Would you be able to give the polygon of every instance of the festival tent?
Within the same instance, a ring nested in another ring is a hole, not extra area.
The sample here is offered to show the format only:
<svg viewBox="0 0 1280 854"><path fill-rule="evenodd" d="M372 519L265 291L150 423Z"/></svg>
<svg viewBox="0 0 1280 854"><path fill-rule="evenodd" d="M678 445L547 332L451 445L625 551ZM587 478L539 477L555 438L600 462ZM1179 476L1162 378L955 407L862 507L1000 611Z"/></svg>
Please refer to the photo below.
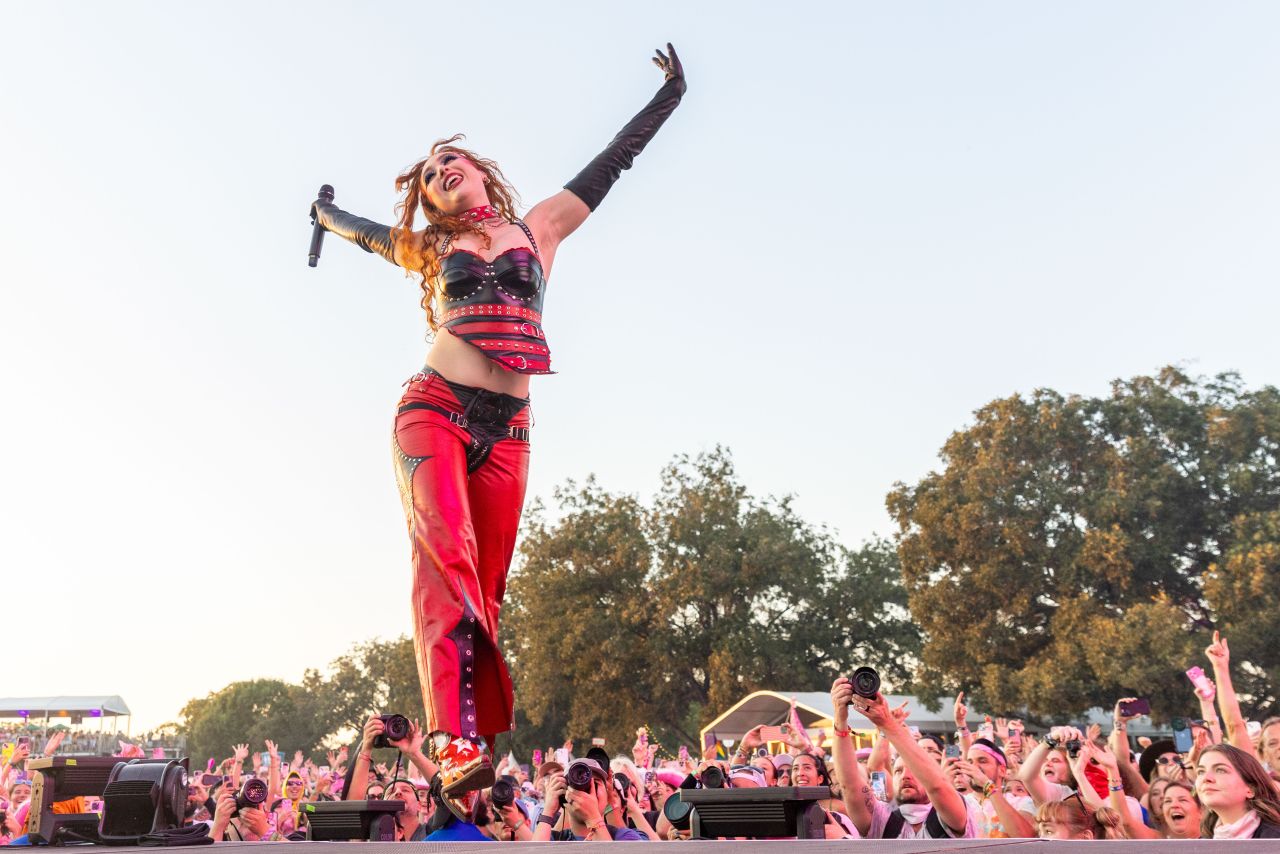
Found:
<svg viewBox="0 0 1280 854"><path fill-rule="evenodd" d="M117 695L105 696L66 695L60 696L0 698L0 718L21 718L28 721L42 719L47 722L53 718L68 718L75 722L84 718L97 718L101 727L102 718L125 716L130 719L127 726L131 727L131 711L123 699Z"/></svg>
<svg viewBox="0 0 1280 854"><path fill-rule="evenodd" d="M701 732L703 744L707 744L711 738L736 741L749 730L760 724L776 725L788 722L791 699L795 697L797 713L802 725L811 730L832 727L833 709L829 692L779 692L765 690L749 694L710 722ZM893 709L907 702L908 723L927 733L941 734L955 732L953 720L954 699L940 700L941 706L937 712L928 711L914 696L893 694L885 698ZM854 716L857 720L851 720L854 729L859 731L875 729L864 719Z"/></svg>
<svg viewBox="0 0 1280 854"><path fill-rule="evenodd" d="M829 692L780 692L767 690L750 693L714 719L701 732L702 744L710 744L711 740L736 741L752 728L760 724L775 725L787 722L791 700L795 697L797 713L802 725L811 731L818 728L832 728L834 712ZM927 710L916 696L891 694L884 696L891 709L907 703L907 724L918 727L922 733L939 735L949 740L954 731L954 698L940 698L938 711ZM1129 729L1130 736L1154 736L1167 734L1169 729L1153 726L1149 718L1144 717L1131 722ZM1099 723L1109 732L1110 711L1094 709L1072 723L1079 725ZM868 720L855 713L850 716L851 728L860 733L874 731ZM971 730L976 730L983 722L984 714L970 709L968 723Z"/></svg>

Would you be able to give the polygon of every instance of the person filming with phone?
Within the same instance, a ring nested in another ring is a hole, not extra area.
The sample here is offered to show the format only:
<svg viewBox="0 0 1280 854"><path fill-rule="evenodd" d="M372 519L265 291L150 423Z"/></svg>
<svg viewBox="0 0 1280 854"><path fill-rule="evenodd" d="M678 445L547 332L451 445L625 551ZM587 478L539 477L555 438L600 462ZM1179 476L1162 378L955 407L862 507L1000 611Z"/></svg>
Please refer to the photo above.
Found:
<svg viewBox="0 0 1280 854"><path fill-rule="evenodd" d="M937 761L921 748L904 722L895 716L878 690L871 696L855 694L853 682L841 676L832 684L831 695L834 711L834 761L847 812L862 837L876 839L977 838L977 824L964 797L957 792ZM851 707L863 715L882 731L898 755L893 767L893 781L896 794L896 807L880 801L873 794L869 783L856 758L849 725L849 711Z"/></svg>

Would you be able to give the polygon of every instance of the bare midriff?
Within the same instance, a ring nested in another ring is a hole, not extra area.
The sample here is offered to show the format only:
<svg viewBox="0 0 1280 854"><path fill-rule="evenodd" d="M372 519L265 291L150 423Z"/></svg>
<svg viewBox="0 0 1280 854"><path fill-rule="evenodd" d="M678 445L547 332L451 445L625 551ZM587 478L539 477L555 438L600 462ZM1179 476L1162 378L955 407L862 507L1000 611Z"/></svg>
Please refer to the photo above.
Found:
<svg viewBox="0 0 1280 854"><path fill-rule="evenodd" d="M508 370L489 358L477 348L457 338L445 328L437 330L434 341L427 355L426 364L450 381L522 398L528 396L531 376Z"/></svg>

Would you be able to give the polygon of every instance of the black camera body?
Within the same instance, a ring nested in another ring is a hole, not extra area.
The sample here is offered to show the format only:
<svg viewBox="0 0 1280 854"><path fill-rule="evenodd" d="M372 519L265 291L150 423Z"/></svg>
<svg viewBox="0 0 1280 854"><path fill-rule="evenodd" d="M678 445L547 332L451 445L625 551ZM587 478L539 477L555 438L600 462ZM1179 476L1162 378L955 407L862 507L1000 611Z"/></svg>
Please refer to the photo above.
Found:
<svg viewBox="0 0 1280 854"><path fill-rule="evenodd" d="M877 671L873 668L864 666L857 668L849 678L854 694L869 699L874 698L878 693L881 685L881 681Z"/></svg>
<svg viewBox="0 0 1280 854"><path fill-rule="evenodd" d="M378 749L392 747L391 741L400 741L408 737L411 727L409 720L405 716L398 714L385 714L378 716L384 725L384 732L376 737L372 743L372 748Z"/></svg>
<svg viewBox="0 0 1280 854"><path fill-rule="evenodd" d="M1082 746L1080 740L1076 739L1071 740L1066 742L1064 746L1069 757L1069 758L1074 759L1078 758Z"/></svg>

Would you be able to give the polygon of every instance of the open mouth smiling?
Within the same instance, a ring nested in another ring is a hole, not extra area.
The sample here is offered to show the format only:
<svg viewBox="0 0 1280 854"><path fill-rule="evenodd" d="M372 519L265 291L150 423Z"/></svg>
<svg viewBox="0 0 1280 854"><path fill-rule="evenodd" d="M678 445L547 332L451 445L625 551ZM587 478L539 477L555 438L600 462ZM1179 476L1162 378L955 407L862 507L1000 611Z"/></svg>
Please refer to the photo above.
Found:
<svg viewBox="0 0 1280 854"><path fill-rule="evenodd" d="M446 176L442 182L442 186L445 191L451 191L457 187L462 181L463 179L461 175L457 173L451 173Z"/></svg>

